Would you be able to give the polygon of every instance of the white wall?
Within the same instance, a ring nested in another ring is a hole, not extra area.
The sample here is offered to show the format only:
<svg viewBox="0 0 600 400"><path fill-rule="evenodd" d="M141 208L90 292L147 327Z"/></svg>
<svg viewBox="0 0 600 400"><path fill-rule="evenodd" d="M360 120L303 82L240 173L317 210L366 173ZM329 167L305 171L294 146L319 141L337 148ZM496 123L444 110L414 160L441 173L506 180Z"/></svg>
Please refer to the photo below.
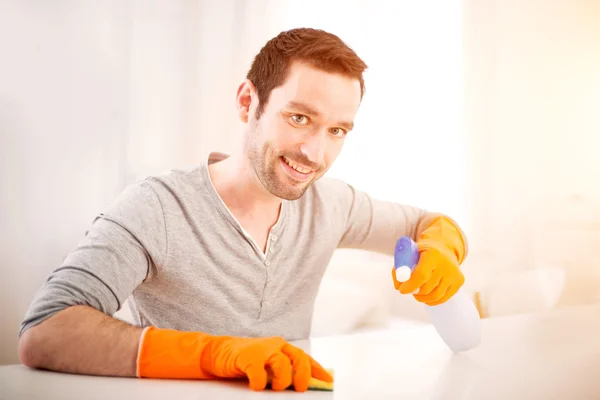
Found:
<svg viewBox="0 0 600 400"><path fill-rule="evenodd" d="M0 3L0 48L2 52L0 66L0 150L2 166L0 173L0 254L0 303L2 307L0 322L0 363L16 362L16 337L19 324L31 298L48 273L60 263L68 251L82 235L94 216L118 191L124 182L126 157L125 140L129 122L129 42L123 39L129 37L132 8L108 4L92 6L69 2L49 4L13 1Z"/></svg>
<svg viewBox="0 0 600 400"><path fill-rule="evenodd" d="M559 304L570 304L598 300L600 291L600 157L600 2L593 0L554 1L534 0L481 1L467 0L465 4L465 45L466 123L470 144L472 180L470 192L469 220L472 250L472 269L485 270L490 292L497 282L508 280L519 270L556 267L565 275L552 271L557 280L566 279ZM521 284L499 284L503 289L492 295L497 309L516 309L525 293L515 292ZM536 279L523 277L528 283L521 291L538 292L537 297L544 297L553 289Z"/></svg>

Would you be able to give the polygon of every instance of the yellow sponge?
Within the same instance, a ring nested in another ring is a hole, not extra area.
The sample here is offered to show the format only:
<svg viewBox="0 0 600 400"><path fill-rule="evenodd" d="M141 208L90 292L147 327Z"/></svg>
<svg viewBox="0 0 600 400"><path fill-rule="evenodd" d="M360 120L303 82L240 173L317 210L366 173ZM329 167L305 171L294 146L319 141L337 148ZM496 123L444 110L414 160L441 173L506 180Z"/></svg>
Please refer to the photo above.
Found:
<svg viewBox="0 0 600 400"><path fill-rule="evenodd" d="M334 382L327 382L311 377L308 384L308 390L319 391L333 391L334 386ZM270 387L272 379L271 373L269 371L268 378L268 387ZM330 373L334 377L334 369L326 369L326 371ZM288 388L289 389L293 389L293 385Z"/></svg>
<svg viewBox="0 0 600 400"><path fill-rule="evenodd" d="M308 390L314 390L333 391L334 386L334 382L327 382L319 380L313 377L312 376L310 380L309 379ZM326 367L326 371L330 373L334 377L334 373L333 369L327 369Z"/></svg>

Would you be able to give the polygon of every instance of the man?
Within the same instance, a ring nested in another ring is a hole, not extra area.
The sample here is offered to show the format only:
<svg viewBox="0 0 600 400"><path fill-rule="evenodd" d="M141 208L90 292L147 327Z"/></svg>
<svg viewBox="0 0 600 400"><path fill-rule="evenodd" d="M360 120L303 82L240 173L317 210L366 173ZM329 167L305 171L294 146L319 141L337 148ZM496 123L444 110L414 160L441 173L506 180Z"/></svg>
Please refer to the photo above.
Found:
<svg viewBox="0 0 600 400"><path fill-rule="evenodd" d="M357 248L392 254L397 238L408 234L420 244L421 260L409 281L399 284L392 269L392 282L401 293L415 293L416 300L439 305L455 294L464 281L459 266L466 254L465 240L459 228L447 217L413 207L376 200L338 180L322 177L337 157L363 97L365 63L337 37L321 30L297 29L280 33L262 48L237 92L237 112L246 129L238 150L230 156L214 153L199 167L142 180L129 185L109 209L97 217L87 234L36 294L22 324L19 345L20 358L26 366L73 373L156 378L210 379L247 377L252 390L264 390L271 373L273 390L306 390L310 377L332 382L332 377L311 357L288 341L309 337L314 300L326 266L336 248ZM129 324L111 317L129 297L135 324Z"/></svg>

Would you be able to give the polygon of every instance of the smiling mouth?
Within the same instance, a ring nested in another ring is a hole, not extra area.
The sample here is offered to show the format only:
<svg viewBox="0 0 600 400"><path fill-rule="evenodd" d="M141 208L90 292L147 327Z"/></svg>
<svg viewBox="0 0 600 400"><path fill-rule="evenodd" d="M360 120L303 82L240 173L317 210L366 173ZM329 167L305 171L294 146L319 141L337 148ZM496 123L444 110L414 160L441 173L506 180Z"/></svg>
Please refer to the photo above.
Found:
<svg viewBox="0 0 600 400"><path fill-rule="evenodd" d="M284 156L282 156L282 158L285 163L296 171L302 174L309 174L313 172L313 170L307 168L297 164L291 160Z"/></svg>

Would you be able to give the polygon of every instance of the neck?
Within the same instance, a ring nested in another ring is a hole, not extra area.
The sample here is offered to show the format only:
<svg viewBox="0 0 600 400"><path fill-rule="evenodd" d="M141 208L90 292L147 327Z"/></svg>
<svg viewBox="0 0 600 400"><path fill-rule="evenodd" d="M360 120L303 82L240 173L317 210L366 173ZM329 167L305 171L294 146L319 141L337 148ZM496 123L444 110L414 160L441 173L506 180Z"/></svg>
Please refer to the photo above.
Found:
<svg viewBox="0 0 600 400"><path fill-rule="evenodd" d="M238 153L233 155L222 161L209 165L209 171L212 182L217 192L225 204L236 217L241 218L255 216L270 216L274 214L278 216L282 200L266 190L261 183L246 158L242 155Z"/></svg>

